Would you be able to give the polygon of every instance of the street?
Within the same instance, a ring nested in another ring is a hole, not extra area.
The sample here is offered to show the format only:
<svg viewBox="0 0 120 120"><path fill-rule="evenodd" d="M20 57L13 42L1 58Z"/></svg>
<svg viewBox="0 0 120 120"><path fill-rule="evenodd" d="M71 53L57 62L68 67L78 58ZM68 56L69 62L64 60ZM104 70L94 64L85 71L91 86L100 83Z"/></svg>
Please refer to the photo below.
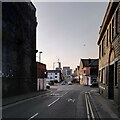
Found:
<svg viewBox="0 0 120 120"><path fill-rule="evenodd" d="M52 86L57 89L53 91L52 91L41 96L42 95L32 98L28 99L22 102L20 102L10 105L3 107L3 118L21 118L30 119L28 120L35 118L87 118L87 114L85 100L85 92L89 91L93 88L91 88L88 86L81 86L77 84L69 85L60 85L60 84L57 86Z"/></svg>
<svg viewBox="0 0 120 120"><path fill-rule="evenodd" d="M99 119L113 119L120 120L120 45L120 0L117 2L110 0L106 2L82 2L77 0L77 2L73 1L45 2L36 2L36 0L21 0L16 2L12 2L0 2L1 7L0 14L1 18L0 21L1 31L0 35L1 39L0 66L0 79L1 77L0 92L0 119L10 119L12 120L17 119L34 120L32 119L55 118L59 118L86 119L90 120Z"/></svg>

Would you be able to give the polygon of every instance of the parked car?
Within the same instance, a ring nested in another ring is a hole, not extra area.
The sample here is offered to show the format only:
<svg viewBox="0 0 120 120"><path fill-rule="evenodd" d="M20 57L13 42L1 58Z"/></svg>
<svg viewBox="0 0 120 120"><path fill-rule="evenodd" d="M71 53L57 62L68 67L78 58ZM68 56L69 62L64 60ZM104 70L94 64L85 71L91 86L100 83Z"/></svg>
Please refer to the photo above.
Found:
<svg viewBox="0 0 120 120"><path fill-rule="evenodd" d="M66 84L64 80L63 82L62 80L61 85L65 85Z"/></svg>
<svg viewBox="0 0 120 120"><path fill-rule="evenodd" d="M72 82L70 81L68 81L68 85L72 85Z"/></svg>
<svg viewBox="0 0 120 120"><path fill-rule="evenodd" d="M90 84L90 87L98 87L98 82L93 82L91 86Z"/></svg>
<svg viewBox="0 0 120 120"><path fill-rule="evenodd" d="M47 82L46 87L48 89L50 89L50 86Z"/></svg>

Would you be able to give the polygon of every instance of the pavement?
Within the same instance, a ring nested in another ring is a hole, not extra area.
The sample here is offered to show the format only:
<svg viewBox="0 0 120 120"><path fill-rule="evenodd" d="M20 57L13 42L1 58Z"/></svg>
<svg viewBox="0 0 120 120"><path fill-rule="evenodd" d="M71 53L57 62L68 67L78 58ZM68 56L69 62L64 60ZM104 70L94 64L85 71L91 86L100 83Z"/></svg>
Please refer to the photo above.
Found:
<svg viewBox="0 0 120 120"><path fill-rule="evenodd" d="M116 102L115 104L115 101L108 99L99 94L99 90L100 89L96 88L90 91L90 98L92 105L93 103L93 108L94 108L96 113L98 117L98 118L105 119L113 119L120 120L120 115L118 111L118 106Z"/></svg>
<svg viewBox="0 0 120 120"><path fill-rule="evenodd" d="M51 92L56 90L56 88L52 87L52 88L42 91L43 90L39 91L33 92L19 95L5 98L2 99L2 106L4 106L18 102L26 99L32 98L37 96L44 95Z"/></svg>

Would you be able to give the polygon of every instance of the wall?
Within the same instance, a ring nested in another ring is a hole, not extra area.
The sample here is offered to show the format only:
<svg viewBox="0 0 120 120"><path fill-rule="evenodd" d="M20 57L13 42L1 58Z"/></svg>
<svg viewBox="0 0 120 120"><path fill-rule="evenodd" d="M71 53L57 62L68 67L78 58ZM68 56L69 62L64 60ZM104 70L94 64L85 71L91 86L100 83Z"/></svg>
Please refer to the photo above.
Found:
<svg viewBox="0 0 120 120"><path fill-rule="evenodd" d="M46 76L45 77L46 71L46 65L42 63L37 62L37 78L45 78Z"/></svg>
<svg viewBox="0 0 120 120"><path fill-rule="evenodd" d="M111 7L111 9L110 13L107 11L106 11L109 17L109 14L110 16L109 18L105 17L107 18L103 19L107 21L107 19L110 21L102 26L103 28L107 27L106 28L103 34L100 34L101 38L99 44L99 45L102 44L103 39L107 32L107 29L110 29L110 23L112 26L112 22L114 18L114 25L116 22L116 12L118 9L118 23L117 21L118 32L114 31L114 37L110 39L110 34L108 35L108 43L109 41L107 48L106 45L106 41L107 39L105 39L105 54L103 58L102 56L100 60L99 58L99 69L100 89L100 93L104 96L111 99L114 99L115 102L118 103L119 109L120 109L120 78L120 2L118 3L114 3L114 6ZM102 72L101 72L104 67L106 74L104 78L105 80L101 80L103 79L101 76L102 76ZM110 96L113 92L113 97L110 97ZM112 74L113 79L111 81L111 76ZM114 30L116 30L116 26L114 26ZM112 28L111 30L111 37L112 35ZM111 74L111 71L113 68L113 72ZM118 80L118 82L116 85L116 80ZM100 80L104 81L104 83L100 81ZM116 67L116 62L118 63ZM113 67L111 70L111 66L113 66ZM116 73L116 78L115 75L115 71ZM116 71L117 69L117 73Z"/></svg>
<svg viewBox="0 0 120 120"><path fill-rule="evenodd" d="M36 42L36 28L37 24L35 14L36 10L32 4L33 3L25 3L19 2L21 3L9 2L3 2L2 5L2 31L3 29L2 36L2 56L3 80L2 89L3 87L3 97L6 97L28 92L36 90Z"/></svg>

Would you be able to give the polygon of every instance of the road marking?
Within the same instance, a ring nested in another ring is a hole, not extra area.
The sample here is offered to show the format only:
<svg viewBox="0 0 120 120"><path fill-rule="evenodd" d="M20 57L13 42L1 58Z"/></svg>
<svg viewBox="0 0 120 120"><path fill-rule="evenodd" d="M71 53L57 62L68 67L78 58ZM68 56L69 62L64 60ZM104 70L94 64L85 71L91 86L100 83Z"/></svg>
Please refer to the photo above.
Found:
<svg viewBox="0 0 120 120"><path fill-rule="evenodd" d="M62 97L68 93L67 91L65 94L61 95L61 97Z"/></svg>
<svg viewBox="0 0 120 120"><path fill-rule="evenodd" d="M89 92L85 92L85 96L86 106L88 119L89 120L92 118L94 120L95 118L92 107L90 102L90 98L89 98L88 94L91 94ZM91 116L90 114L91 112Z"/></svg>
<svg viewBox="0 0 120 120"><path fill-rule="evenodd" d="M75 99L73 99L69 98L68 101L69 102L75 102Z"/></svg>
<svg viewBox="0 0 120 120"><path fill-rule="evenodd" d="M57 96L61 94L58 93L53 93L49 95L53 96Z"/></svg>
<svg viewBox="0 0 120 120"><path fill-rule="evenodd" d="M85 100L86 104L87 114L88 120L90 120L90 116L88 104L87 98L87 94L85 92Z"/></svg>
<svg viewBox="0 0 120 120"><path fill-rule="evenodd" d="M48 105L48 107L49 107L58 101L60 98L57 98L57 99Z"/></svg>
<svg viewBox="0 0 120 120"><path fill-rule="evenodd" d="M36 114L29 118L28 120L30 120L36 117L39 113L36 113Z"/></svg>
<svg viewBox="0 0 120 120"><path fill-rule="evenodd" d="M69 92L66 92L63 96L67 94Z"/></svg>
<svg viewBox="0 0 120 120"><path fill-rule="evenodd" d="M64 93L66 94L60 95L60 93L53 93L49 95L53 96L56 96L61 98L62 97L68 93L69 92Z"/></svg>
<svg viewBox="0 0 120 120"><path fill-rule="evenodd" d="M88 98L88 103L90 107L91 114L93 119L95 119L95 118L92 108L90 101L89 96L87 96Z"/></svg>

